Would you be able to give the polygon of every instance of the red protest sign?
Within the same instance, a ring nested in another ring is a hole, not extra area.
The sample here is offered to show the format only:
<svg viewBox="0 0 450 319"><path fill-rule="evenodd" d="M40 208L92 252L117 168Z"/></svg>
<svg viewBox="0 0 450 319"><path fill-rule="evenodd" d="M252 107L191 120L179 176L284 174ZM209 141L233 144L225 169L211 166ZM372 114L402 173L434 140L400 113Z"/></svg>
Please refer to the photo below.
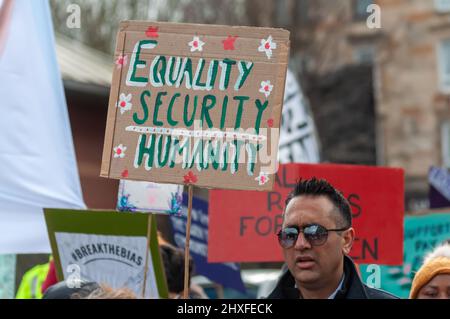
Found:
<svg viewBox="0 0 450 319"><path fill-rule="evenodd" d="M391 265L402 264L403 255L404 174L402 169L393 168L327 164L281 164L276 177L274 190L270 192L210 190L209 234L208 255L208 262L265 262L284 261L276 236L281 226L285 199L299 178L324 178L343 193L351 205L356 238L350 256L358 263L373 263Z"/></svg>

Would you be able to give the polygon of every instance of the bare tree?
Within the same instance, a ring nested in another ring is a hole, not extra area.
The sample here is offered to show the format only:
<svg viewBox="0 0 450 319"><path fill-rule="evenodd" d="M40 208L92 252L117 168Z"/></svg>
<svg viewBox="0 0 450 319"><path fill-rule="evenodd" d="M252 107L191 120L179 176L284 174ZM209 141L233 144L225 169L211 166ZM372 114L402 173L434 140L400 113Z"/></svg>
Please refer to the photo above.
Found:
<svg viewBox="0 0 450 319"><path fill-rule="evenodd" d="M142 0L51 0L52 11L55 30L59 33L78 40L92 47L111 54L114 49L114 42L119 22L123 20L146 20L150 19L161 21L183 22L240 25L247 24L245 5L245 0L230 0L226 1L220 0ZM71 4L77 4L81 10L81 28L69 28L66 22L70 14L67 10Z"/></svg>
<svg viewBox="0 0 450 319"><path fill-rule="evenodd" d="M290 66L301 79L302 84L308 84L308 74L320 73L324 70L330 70L337 59L344 54L339 51L342 46L342 37L336 35L345 32L346 23L351 15L350 11L352 0L200 0L51 0L55 28L57 32L78 40L90 46L110 54L113 52L119 22L123 20L146 20L214 24L264 26L271 27L282 27L291 31L291 57ZM81 11L81 29L71 29L67 27L66 21L69 15L67 9L70 4L79 4Z"/></svg>
<svg viewBox="0 0 450 319"><path fill-rule="evenodd" d="M51 0L51 4L53 16L54 28L59 33L78 40L90 46L107 53L112 53L115 44L114 41L117 31L117 27L120 21L130 19L147 19L151 1L147 0L103 0L99 1L89 0ZM81 28L69 28L66 22L70 14L68 10L70 4L77 4L81 10Z"/></svg>

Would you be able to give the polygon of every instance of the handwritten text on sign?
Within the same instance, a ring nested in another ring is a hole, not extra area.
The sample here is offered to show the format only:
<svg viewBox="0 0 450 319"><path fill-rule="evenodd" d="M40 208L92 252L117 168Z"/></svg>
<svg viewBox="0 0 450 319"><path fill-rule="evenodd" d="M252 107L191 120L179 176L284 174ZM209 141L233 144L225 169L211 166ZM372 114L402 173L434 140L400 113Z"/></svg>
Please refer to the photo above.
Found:
<svg viewBox="0 0 450 319"><path fill-rule="evenodd" d="M116 64L111 91L102 170L101 176L181 184L187 183L210 187L267 190L272 189L276 167L279 128L289 46L288 32L280 29L194 25L165 23L123 22L119 32L116 53Z"/></svg>

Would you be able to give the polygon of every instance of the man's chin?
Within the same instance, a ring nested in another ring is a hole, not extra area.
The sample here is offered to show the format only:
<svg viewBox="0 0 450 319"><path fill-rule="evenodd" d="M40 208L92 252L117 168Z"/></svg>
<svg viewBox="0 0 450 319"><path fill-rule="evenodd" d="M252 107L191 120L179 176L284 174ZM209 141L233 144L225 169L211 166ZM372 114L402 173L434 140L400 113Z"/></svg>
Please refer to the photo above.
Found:
<svg viewBox="0 0 450 319"><path fill-rule="evenodd" d="M316 271L308 269L306 270L301 269L303 270L296 269L295 274L295 279L298 284L303 284L307 285L316 282L320 277L320 276Z"/></svg>

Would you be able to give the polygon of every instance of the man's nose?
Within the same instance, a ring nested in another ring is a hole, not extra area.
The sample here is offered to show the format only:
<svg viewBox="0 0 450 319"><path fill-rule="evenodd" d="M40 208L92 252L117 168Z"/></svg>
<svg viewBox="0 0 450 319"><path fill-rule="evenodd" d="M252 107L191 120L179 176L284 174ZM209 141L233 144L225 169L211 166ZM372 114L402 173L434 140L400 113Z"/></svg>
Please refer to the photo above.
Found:
<svg viewBox="0 0 450 319"><path fill-rule="evenodd" d="M311 247L310 243L308 242L304 236L303 232L300 232L298 236L297 240L295 244L295 249L301 250L310 249Z"/></svg>

